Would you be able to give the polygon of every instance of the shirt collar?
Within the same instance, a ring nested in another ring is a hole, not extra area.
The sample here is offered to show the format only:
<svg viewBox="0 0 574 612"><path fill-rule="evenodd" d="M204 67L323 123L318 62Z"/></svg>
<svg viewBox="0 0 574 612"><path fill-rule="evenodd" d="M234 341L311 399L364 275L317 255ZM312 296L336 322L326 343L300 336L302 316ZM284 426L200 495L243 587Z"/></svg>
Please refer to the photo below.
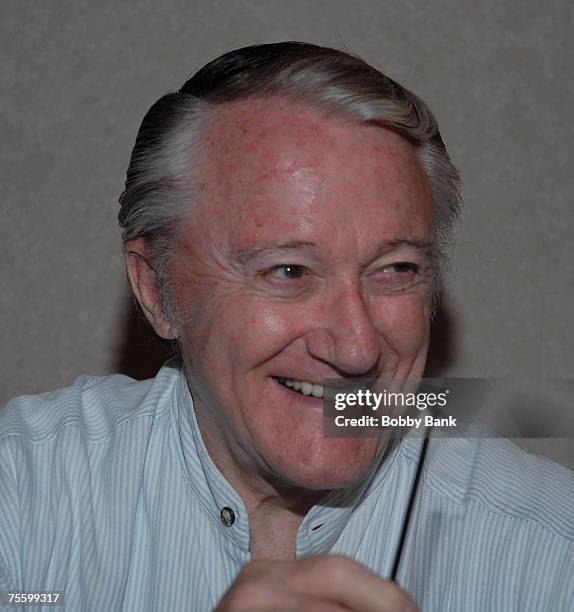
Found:
<svg viewBox="0 0 574 612"><path fill-rule="evenodd" d="M212 524L244 552L249 552L249 526L246 508L240 496L228 482L213 462L205 446L198 426L191 394L188 386L183 364L181 364L174 400L174 418L179 436L188 485L211 520ZM297 535L297 558L328 553L338 539L354 512L364 500L378 490L385 480L397 457L399 445L396 440L390 440L377 466L367 478L351 488L331 491L319 504L312 507L299 527ZM227 509L232 510L233 523L228 526L230 514Z"/></svg>
<svg viewBox="0 0 574 612"><path fill-rule="evenodd" d="M180 438L188 485L209 517L214 527L219 530L238 547L245 552L249 552L249 527L246 508L240 496L228 482L213 462L204 444L196 418L192 397L188 386L183 364L181 364L179 376L175 391L175 418ZM224 521L225 517L229 523L229 508L232 512L232 523L228 525Z"/></svg>

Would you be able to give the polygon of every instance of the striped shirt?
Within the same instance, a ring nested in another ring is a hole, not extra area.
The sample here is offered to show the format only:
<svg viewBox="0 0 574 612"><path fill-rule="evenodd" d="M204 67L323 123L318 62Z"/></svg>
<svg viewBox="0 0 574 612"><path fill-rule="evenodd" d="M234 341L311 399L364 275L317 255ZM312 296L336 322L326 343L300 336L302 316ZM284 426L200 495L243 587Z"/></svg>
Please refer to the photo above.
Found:
<svg viewBox="0 0 574 612"><path fill-rule="evenodd" d="M41 395L16 398L0 411L0 592L64 591L64 609L75 611L211 611L250 557L248 517L242 500L214 465L204 446L196 422L191 398L180 361L171 361L150 381L138 382L124 376L80 377L68 388ZM424 611L574 611L574 473L550 461L528 454L506 440L434 438L430 441L397 579ZM389 577L423 440L410 437L393 446L370 483L359 491L336 491L306 515L297 533L296 554L301 557L331 552L352 557L383 577ZM222 508L232 509L235 521L222 521Z"/></svg>

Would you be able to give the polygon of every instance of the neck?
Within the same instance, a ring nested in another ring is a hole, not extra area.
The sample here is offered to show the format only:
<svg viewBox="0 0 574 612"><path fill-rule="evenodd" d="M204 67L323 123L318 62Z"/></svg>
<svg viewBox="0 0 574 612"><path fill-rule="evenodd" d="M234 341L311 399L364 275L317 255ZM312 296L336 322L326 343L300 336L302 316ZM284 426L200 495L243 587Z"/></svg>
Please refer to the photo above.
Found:
<svg viewBox="0 0 574 612"><path fill-rule="evenodd" d="M213 462L232 487L236 490L244 502L250 524L250 547L252 559L295 559L297 531L308 511L322 499L330 491L316 491L289 486L270 477L266 477L254 468L248 469L234 459L220 438L211 434L211 429L203 417L201 411L197 409L196 414L199 429L205 446Z"/></svg>
<svg viewBox="0 0 574 612"><path fill-rule="evenodd" d="M297 508L289 507L281 497L272 497L251 505L246 504L250 523L250 547L252 559L280 559L285 560L294 559L296 555L296 542L298 529L305 515L312 505L310 504L303 509L299 504Z"/></svg>

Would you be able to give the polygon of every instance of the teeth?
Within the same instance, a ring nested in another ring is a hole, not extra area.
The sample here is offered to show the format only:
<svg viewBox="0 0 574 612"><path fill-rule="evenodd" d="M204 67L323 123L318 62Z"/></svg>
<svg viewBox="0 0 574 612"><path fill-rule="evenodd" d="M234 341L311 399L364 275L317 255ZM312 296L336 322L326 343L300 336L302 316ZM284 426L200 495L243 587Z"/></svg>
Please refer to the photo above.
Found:
<svg viewBox="0 0 574 612"><path fill-rule="evenodd" d="M276 379L283 385L293 389L307 396L312 396L316 398L323 398L324 394L324 385L312 383L308 381L290 379L281 377Z"/></svg>

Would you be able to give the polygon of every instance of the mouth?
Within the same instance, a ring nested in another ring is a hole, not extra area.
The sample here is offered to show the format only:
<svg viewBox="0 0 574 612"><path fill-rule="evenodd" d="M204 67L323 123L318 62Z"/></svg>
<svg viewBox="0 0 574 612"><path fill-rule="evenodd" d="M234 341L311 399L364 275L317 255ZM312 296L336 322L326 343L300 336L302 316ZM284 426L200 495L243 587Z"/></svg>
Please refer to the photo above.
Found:
<svg viewBox="0 0 574 612"><path fill-rule="evenodd" d="M315 383L309 381L293 379L283 377L273 376L272 378L281 385L293 392L305 396L318 399L322 399L324 396L325 387L321 384Z"/></svg>
<svg viewBox="0 0 574 612"><path fill-rule="evenodd" d="M356 380L351 383L347 381L340 381L340 383L333 386L326 386L322 384L300 379L294 379L281 376L272 376L270 377L283 387L288 390L311 399L325 399L330 402L337 394L344 393L353 393L360 389L372 389L376 383L376 379L372 380L368 382Z"/></svg>

